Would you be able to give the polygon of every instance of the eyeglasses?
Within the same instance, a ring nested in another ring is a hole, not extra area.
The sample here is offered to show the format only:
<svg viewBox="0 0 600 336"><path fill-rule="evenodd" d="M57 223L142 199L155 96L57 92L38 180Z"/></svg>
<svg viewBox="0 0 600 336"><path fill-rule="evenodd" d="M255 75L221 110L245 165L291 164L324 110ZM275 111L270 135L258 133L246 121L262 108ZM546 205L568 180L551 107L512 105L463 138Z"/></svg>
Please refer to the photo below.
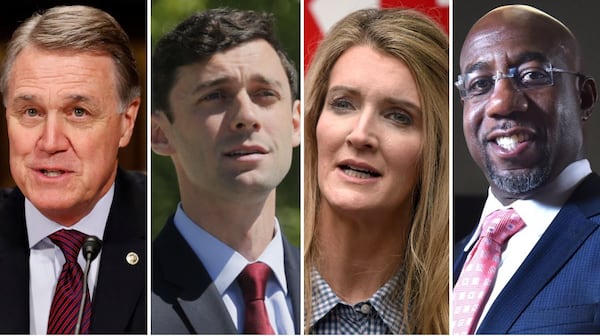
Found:
<svg viewBox="0 0 600 336"><path fill-rule="evenodd" d="M554 73L563 73L572 74L579 77L587 77L578 72L555 68L549 63L545 64L529 66L512 67L505 73L497 70L495 76L488 72L479 70L459 75L455 85L459 90L462 101L473 98L486 99L491 92L498 81L505 78L511 78L513 82L518 90L529 90L552 86L554 85Z"/></svg>

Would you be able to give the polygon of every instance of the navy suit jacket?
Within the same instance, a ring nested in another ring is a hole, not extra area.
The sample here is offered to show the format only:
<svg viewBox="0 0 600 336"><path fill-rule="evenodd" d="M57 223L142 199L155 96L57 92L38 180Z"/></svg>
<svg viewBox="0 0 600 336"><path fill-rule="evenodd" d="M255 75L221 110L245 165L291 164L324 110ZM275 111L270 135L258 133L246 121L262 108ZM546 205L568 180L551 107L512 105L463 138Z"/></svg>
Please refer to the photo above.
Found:
<svg viewBox="0 0 600 336"><path fill-rule="evenodd" d="M92 318L89 332L99 334L146 333L146 230L146 174L127 172L119 169L115 183L115 191L105 229L97 282L92 304ZM16 188L0 195L0 269L4 273L0 277L0 333L19 334L26 334L30 333L29 288L29 246L25 221L24 195ZM139 262L134 266L127 264L125 257L130 251L139 255Z"/></svg>
<svg viewBox="0 0 600 336"><path fill-rule="evenodd" d="M204 266L176 228L172 216L153 243L152 252L152 310L151 317L152 321L151 332L155 334L237 334L238 332L234 325L218 291ZM299 334L300 308L300 262L299 249L291 246L283 236L285 270L288 289L291 296L295 334Z"/></svg>
<svg viewBox="0 0 600 336"><path fill-rule="evenodd" d="M480 334L600 334L600 177L594 173L586 177L569 198L533 249L496 299L476 332ZM455 251L454 282L456 282L468 253L462 251L469 238L456 245Z"/></svg>

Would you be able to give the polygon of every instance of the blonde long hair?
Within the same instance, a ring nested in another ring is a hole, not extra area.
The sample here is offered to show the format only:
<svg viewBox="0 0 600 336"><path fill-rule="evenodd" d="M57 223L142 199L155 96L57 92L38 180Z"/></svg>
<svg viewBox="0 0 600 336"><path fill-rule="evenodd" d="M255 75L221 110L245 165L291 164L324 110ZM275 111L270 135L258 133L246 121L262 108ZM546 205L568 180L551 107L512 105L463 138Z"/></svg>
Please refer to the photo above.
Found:
<svg viewBox="0 0 600 336"><path fill-rule="evenodd" d="M403 61L411 71L420 94L423 114L423 147L420 165L421 173L414 197L414 211L405 252L404 265L406 280L403 292L398 294L404 301L404 315L410 318L405 322L410 332L429 334L447 334L449 315L449 245L449 172L448 49L448 39L444 32L427 16L411 9L365 9L354 12L338 22L324 38L315 54L307 74L305 84L305 117L304 160L305 174L304 181L305 195L304 218L305 306L306 330L308 334L310 322L312 286L309 272L319 254L314 239L319 229L317 221L321 197L317 180L317 157L316 126L323 108L331 70L339 57L352 46L367 45Z"/></svg>

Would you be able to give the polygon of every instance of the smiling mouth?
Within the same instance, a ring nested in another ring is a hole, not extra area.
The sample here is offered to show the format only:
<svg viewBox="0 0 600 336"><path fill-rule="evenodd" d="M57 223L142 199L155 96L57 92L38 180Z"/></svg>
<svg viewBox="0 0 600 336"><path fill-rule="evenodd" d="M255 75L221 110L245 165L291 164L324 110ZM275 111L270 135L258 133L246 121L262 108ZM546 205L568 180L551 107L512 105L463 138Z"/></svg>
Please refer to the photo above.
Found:
<svg viewBox="0 0 600 336"><path fill-rule="evenodd" d="M502 148L508 151L512 151L513 150L521 143L527 141L531 138L529 134L513 134L515 135L507 136L502 136L495 139L496 144Z"/></svg>
<svg viewBox="0 0 600 336"><path fill-rule="evenodd" d="M62 170L57 170L41 169L40 172L44 175L48 177L57 177L62 175L66 172Z"/></svg>
<svg viewBox="0 0 600 336"><path fill-rule="evenodd" d="M341 165L340 168L347 175L351 177L364 179L380 177L382 175L377 172L366 169L354 167L350 165Z"/></svg>

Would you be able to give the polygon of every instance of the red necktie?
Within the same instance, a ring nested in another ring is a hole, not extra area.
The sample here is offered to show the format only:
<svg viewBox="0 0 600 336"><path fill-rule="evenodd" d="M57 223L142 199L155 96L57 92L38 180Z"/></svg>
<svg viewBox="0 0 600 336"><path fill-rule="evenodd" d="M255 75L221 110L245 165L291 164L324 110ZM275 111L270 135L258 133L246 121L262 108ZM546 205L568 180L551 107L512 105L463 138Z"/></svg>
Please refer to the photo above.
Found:
<svg viewBox="0 0 600 336"><path fill-rule="evenodd" d="M269 322L264 300L265 298L265 289L267 280L271 272L269 266L261 262L257 262L252 264L248 264L240 274L237 279L238 283L241 288L244 298L245 305L244 324L243 334L275 334Z"/></svg>
<svg viewBox="0 0 600 336"><path fill-rule="evenodd" d="M453 334L473 334L486 304L495 281L503 247L513 235L524 227L525 223L513 209L495 211L486 218L482 228L480 237L464 265L458 280L453 291Z"/></svg>
<svg viewBox="0 0 600 336"><path fill-rule="evenodd" d="M48 236L62 251L66 260L59 278L57 284L50 311L47 334L74 334L83 291L83 272L77 261L77 256L87 235L75 230L68 230L62 229ZM84 334L88 333L90 324L91 314L91 304L87 294L80 333Z"/></svg>

